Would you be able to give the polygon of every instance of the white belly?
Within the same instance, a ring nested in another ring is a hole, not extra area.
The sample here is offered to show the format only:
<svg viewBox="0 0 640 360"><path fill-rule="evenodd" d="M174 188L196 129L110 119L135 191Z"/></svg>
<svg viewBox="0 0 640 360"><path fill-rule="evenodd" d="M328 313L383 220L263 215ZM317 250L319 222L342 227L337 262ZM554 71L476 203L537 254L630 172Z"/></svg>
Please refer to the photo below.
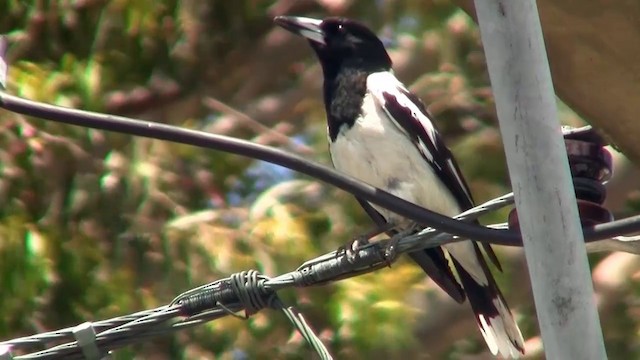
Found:
<svg viewBox="0 0 640 360"><path fill-rule="evenodd" d="M338 170L391 193L401 198L443 215L452 216L459 214L461 210L454 198L416 148L400 145L407 143L407 137L373 104L373 100L368 94L364 100L364 113L349 130L342 129L335 142L329 144L334 167ZM469 240L448 244L444 246L480 284L487 284L487 279L482 268L477 259L474 246ZM380 207L373 205L386 219L402 226L411 223L407 219ZM378 112L377 116L367 116L367 109Z"/></svg>
<svg viewBox="0 0 640 360"><path fill-rule="evenodd" d="M401 146L407 143L407 137L390 121L386 119L386 114L380 110L377 116L370 116L366 113L358 119L351 129L346 132L346 137L342 131L334 142L329 144L333 163L336 169L377 187L385 190L401 198L447 216L453 216L460 213L460 209L452 195L439 179L417 149L413 147ZM399 216L381 208L374 206L386 219L398 222L404 222ZM365 109L374 109L373 100L369 95L364 98Z"/></svg>

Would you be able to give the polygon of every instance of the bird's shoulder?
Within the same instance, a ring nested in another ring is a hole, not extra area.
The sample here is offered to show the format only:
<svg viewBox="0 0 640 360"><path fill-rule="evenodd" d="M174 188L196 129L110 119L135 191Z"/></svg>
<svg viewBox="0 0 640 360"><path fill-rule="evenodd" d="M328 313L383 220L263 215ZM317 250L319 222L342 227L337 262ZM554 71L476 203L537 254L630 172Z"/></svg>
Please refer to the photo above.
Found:
<svg viewBox="0 0 640 360"><path fill-rule="evenodd" d="M410 91L396 78L392 72L380 72L369 75L367 79L367 91L373 98L377 105L381 107L391 122L409 138L419 150L423 157L453 193L462 208L467 209L473 205L472 197L467 184L464 179L457 163L450 152L432 121L432 117L420 99Z"/></svg>

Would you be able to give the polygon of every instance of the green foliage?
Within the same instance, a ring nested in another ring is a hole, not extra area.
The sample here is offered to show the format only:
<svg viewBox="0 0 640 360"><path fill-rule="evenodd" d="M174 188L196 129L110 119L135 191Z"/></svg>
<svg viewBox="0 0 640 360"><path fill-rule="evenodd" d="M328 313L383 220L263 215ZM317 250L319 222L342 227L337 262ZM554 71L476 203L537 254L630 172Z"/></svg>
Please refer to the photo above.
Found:
<svg viewBox="0 0 640 360"><path fill-rule="evenodd" d="M252 267L271 277L294 269L304 261L334 249L371 228L371 223L350 195L301 176L229 154L33 119L0 111L0 284L0 339L7 339L122 315L168 303L177 293ZM25 98L87 110L129 114L149 120L250 139L293 151L328 165L324 117L318 84L319 72L309 59L311 52L297 39L287 38L273 28L270 17L284 11L312 16L340 11L326 2L246 1L148 0L26 1L0 1L0 31L11 39L9 91ZM509 191L507 175L478 33L473 21L448 1L351 2L344 13L398 34L390 47L405 78L429 105L466 175L479 202ZM440 309L413 305L416 297L431 299L441 295L415 266L401 261L389 269L323 287L282 291L286 303L297 304L331 350L341 358L417 357L426 342L438 343L439 333L424 339L414 336L420 321ZM280 314L265 310L245 322L229 317L190 330L115 351L116 360L163 355L169 358L281 358L311 357L309 348ZM433 357L460 356L485 349L474 324L461 326L462 342L444 344ZM638 319L624 319L632 304L615 311L616 323L626 330L612 335L613 342L630 351L639 351L628 335L637 332ZM498 279L508 298L521 292L515 272L508 270ZM529 298L520 309L525 336L537 333ZM209 95L245 113L270 130L223 109L205 105ZM281 141L272 132L295 138L299 145ZM507 213L502 211L486 221L503 221ZM562 117L578 121L568 111Z"/></svg>

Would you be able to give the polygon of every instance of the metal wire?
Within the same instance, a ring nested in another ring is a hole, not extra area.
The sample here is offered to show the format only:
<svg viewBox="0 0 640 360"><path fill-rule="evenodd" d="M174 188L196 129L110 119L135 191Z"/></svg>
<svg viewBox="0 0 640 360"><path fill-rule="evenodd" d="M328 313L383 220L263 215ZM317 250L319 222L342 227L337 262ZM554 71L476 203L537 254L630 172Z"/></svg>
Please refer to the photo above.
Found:
<svg viewBox="0 0 640 360"><path fill-rule="evenodd" d="M164 306L98 322L92 324L96 334L96 343L102 351L111 350L183 329L193 327L244 310L250 315L270 303L269 307L280 309L299 330L303 336L320 355L324 359L331 359L329 353L307 324L302 315L293 308L284 306L277 298L264 300L272 296L279 290L292 287L315 286L360 275L389 265L389 259L385 258L387 243L392 239L388 239L366 245L359 249L356 261L349 261L343 250L337 250L320 256L304 263L294 271L272 278L260 275L254 271L238 273L226 278L188 290L174 298L170 303ZM419 249L438 246L464 239L457 236L441 232L430 227L415 234L405 236L397 241L397 253L411 252ZM31 348L72 339L75 326L55 331L0 342L0 348L7 346L13 349ZM70 359L81 359L84 355L75 340L41 351L13 358L18 359L51 359L63 356ZM457 220L469 221L513 203L513 194L509 193L477 206L455 217ZM209 302L196 306L188 302L208 293ZM621 237L608 240L628 243L640 240L638 237ZM509 226L505 223L488 226L492 228L504 230ZM237 281L252 276L253 281ZM255 302L255 297L261 297L261 301Z"/></svg>
<svg viewBox="0 0 640 360"><path fill-rule="evenodd" d="M249 314L260 310L245 296L237 295L243 292L257 294L262 298L262 305L283 311L287 317L298 329L307 342L316 350L322 359L330 359L331 356L320 340L313 332L302 315L294 308L285 306L278 298L267 300L279 290L292 287L323 285L330 282L360 275L370 269L378 269L389 265L388 260L384 258L385 246L390 239L366 245L359 250L357 263L348 261L344 251L334 251L305 262L294 271L272 278L261 275L254 271L242 272L186 291L175 298L167 305L111 319L99 321L92 324L96 334L95 343L103 353L132 344L141 342L153 337L166 335L180 330L193 327L244 310ZM50 332L0 342L0 348L7 347L14 350L22 350L64 341L68 342L41 351L12 357L16 359L53 359L63 357L70 359L83 359L84 355L77 341L73 341L75 326ZM421 248L438 246L463 239L429 228L415 234L404 237L398 241L398 253L411 252ZM471 220L510 204L513 199L513 194L507 194L468 210L456 217L461 220ZM212 301L205 306L199 306L197 311L187 309L188 300L210 292ZM236 281L236 290L229 292L229 286L233 279L246 279L250 275L256 280L252 281ZM508 225L503 223L489 226L496 229L505 229ZM624 238L626 242L638 238Z"/></svg>
<svg viewBox="0 0 640 360"><path fill-rule="evenodd" d="M144 340L194 326L244 310L250 315L266 307L282 311L322 359L332 359L330 354L299 312L294 308L286 305L277 297L276 293L265 286L265 281L269 279L251 270L233 274L229 277L188 291L175 298L170 304L154 309L91 324L96 334L94 341L97 348L105 353L111 350ZM18 349L29 348L36 346L45 346L53 341L57 342L74 339L76 327L0 342L0 348ZM24 355L14 356L13 359L54 359L63 357L67 359L81 359L86 356L77 341L70 341L44 350ZM211 302L206 304L199 303L195 311L189 301L198 301L201 294L209 292L215 293ZM220 299L224 299L227 303L223 304Z"/></svg>
<svg viewBox="0 0 640 360"><path fill-rule="evenodd" d="M292 287L315 286L360 275L389 265L390 259L385 258L387 244L391 238L360 247L355 261L350 261L343 250L337 250L320 256L304 263L294 271L272 278L261 275L254 271L242 272L186 291L175 298L167 305L111 319L96 322L92 324L96 334L95 344L104 352L191 327L245 310L248 317L266 306L282 311L319 355L324 359L331 359L329 353L304 319L294 308L285 306L274 294L279 290ZM82 359L84 355L77 342L73 340L75 326L55 331L0 342L0 348L27 349L63 341L67 342L42 351L13 357L15 359L51 359L63 357L70 359ZM397 253L404 253L423 248L439 246L464 239L429 227L416 234L404 236L397 242ZM488 213L509 205L513 202L513 194L506 194L462 213L456 219L470 221ZM505 230L507 224L495 224L488 227ZM612 240L629 242L638 238L624 238Z"/></svg>

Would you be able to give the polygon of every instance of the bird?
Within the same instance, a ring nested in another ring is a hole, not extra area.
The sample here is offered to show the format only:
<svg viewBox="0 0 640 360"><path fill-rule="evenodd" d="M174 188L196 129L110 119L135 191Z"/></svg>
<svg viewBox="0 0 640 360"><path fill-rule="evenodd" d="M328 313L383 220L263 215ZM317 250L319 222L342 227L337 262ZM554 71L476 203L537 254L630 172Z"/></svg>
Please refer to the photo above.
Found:
<svg viewBox="0 0 640 360"><path fill-rule="evenodd" d="M318 58L324 76L323 89L330 157L335 169L425 208L447 216L454 216L474 206L472 195L456 161L433 122L433 118L420 99L394 76L391 59L383 43L373 31L358 21L341 17L328 17L323 19L289 16L278 16L273 20L277 25L306 39ZM471 240L465 240L440 247L411 252L410 256L447 294L460 304L468 299L480 330L492 354L508 358L517 358L524 353L524 341L520 330L490 270L478 243ZM396 229L409 229L413 224L409 219L361 199L357 199L374 221L393 224ZM482 244L487 256L501 270L497 257L488 244Z"/></svg>

